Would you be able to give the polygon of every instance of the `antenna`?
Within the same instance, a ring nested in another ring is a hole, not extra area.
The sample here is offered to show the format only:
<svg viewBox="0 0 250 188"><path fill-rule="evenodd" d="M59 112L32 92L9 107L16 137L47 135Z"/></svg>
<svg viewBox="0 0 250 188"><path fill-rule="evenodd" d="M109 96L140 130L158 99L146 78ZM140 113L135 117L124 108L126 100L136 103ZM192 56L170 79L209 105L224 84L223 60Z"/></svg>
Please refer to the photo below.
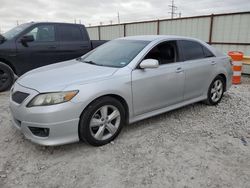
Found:
<svg viewBox="0 0 250 188"><path fill-rule="evenodd" d="M177 13L175 11L177 10L177 6L175 6L174 0L172 0L171 3L171 5L167 5L170 7L171 11L172 12L168 12L171 14L171 19L173 19L176 14L177 16Z"/></svg>

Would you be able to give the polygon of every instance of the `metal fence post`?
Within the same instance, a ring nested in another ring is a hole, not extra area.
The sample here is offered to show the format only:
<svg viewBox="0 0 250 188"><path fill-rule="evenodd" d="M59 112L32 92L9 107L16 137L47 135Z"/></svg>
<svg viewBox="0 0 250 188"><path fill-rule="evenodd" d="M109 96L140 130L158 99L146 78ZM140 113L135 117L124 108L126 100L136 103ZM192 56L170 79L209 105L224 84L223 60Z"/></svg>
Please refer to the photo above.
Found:
<svg viewBox="0 0 250 188"><path fill-rule="evenodd" d="M124 33L124 37L126 37L126 24L125 22L123 26L125 27L123 27Z"/></svg>
<svg viewBox="0 0 250 188"><path fill-rule="evenodd" d="M157 35L161 34L160 33L160 20L158 18L157 23Z"/></svg>
<svg viewBox="0 0 250 188"><path fill-rule="evenodd" d="M212 37L213 29L213 24L214 18L214 14L211 14L210 19L210 25L209 38L209 44L212 44L212 39L213 35Z"/></svg>
<svg viewBox="0 0 250 188"><path fill-rule="evenodd" d="M101 30L99 25L98 27L98 37L100 41L101 39Z"/></svg>

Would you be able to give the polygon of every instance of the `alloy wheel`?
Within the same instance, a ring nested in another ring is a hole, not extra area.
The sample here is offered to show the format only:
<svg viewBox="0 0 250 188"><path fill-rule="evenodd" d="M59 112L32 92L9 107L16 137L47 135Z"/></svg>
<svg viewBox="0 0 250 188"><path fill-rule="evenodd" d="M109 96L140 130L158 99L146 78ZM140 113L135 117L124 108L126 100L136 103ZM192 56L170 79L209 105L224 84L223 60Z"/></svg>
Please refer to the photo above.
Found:
<svg viewBox="0 0 250 188"><path fill-rule="evenodd" d="M121 123L121 115L119 111L115 106L111 105L104 105L95 112L90 121L90 131L92 136L97 140L106 140L112 137L117 131L118 130Z"/></svg>
<svg viewBox="0 0 250 188"><path fill-rule="evenodd" d="M223 85L222 81L218 79L219 80L216 80L213 84L212 88L211 89L211 99L214 103L215 102L219 101L223 94Z"/></svg>

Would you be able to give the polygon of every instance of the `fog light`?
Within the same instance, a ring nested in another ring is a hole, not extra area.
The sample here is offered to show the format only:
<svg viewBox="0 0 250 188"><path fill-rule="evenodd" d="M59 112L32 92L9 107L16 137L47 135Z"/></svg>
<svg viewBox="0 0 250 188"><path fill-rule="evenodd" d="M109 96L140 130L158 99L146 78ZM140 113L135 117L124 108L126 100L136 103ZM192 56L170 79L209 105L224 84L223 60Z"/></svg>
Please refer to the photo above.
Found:
<svg viewBox="0 0 250 188"><path fill-rule="evenodd" d="M30 131L36 136L41 137L48 137L49 135L49 128L45 128L33 127L29 127Z"/></svg>

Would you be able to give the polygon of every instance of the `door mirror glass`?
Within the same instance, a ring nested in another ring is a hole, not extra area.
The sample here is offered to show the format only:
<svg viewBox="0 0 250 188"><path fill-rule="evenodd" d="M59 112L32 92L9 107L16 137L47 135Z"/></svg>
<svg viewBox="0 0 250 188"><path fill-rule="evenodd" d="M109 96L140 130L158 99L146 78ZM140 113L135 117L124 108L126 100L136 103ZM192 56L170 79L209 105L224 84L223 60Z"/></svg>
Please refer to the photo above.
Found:
<svg viewBox="0 0 250 188"><path fill-rule="evenodd" d="M159 63L158 60L154 59L147 59L143 60L140 64L140 68L144 69L151 68L158 68L159 67Z"/></svg>
<svg viewBox="0 0 250 188"><path fill-rule="evenodd" d="M21 42L24 43L33 42L34 40L34 36L32 35L26 35L21 38Z"/></svg>

